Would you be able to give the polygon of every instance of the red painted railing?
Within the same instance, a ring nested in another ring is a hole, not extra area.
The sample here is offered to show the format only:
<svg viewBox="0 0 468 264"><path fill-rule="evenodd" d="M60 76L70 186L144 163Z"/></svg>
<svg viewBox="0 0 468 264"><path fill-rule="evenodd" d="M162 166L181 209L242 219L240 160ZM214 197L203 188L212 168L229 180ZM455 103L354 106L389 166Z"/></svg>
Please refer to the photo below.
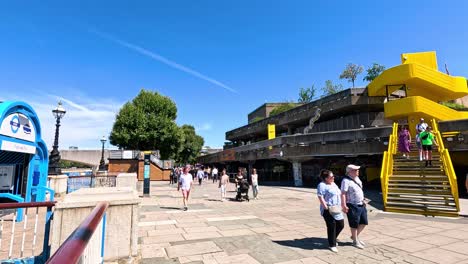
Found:
<svg viewBox="0 0 468 264"><path fill-rule="evenodd" d="M65 241L54 254L46 263L49 264L77 263L77 262L85 249L89 241L92 237L104 215L110 203L104 202L100 202L93 210L87 218L83 221Z"/></svg>

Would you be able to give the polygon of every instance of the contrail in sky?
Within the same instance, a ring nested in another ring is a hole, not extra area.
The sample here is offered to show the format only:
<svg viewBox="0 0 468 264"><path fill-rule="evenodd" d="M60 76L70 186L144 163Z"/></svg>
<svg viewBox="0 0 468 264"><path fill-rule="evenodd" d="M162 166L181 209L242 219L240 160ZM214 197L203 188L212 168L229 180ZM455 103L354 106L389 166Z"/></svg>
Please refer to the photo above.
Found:
<svg viewBox="0 0 468 264"><path fill-rule="evenodd" d="M109 40L120 45L130 49L155 60L163 63L169 66L174 68L211 83L226 89L227 90L234 93L237 93L237 91L230 87L214 79L204 75L199 72L177 63L166 58L160 55L150 51L137 45L133 44L117 38L107 33L101 32L97 30L90 29L91 32L101 37Z"/></svg>

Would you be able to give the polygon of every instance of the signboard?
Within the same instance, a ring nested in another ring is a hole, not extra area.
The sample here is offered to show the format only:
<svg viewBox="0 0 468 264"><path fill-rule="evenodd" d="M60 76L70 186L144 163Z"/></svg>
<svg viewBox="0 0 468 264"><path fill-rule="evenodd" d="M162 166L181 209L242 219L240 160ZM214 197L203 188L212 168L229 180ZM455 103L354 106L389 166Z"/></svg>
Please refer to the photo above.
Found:
<svg viewBox="0 0 468 264"><path fill-rule="evenodd" d="M26 141L35 142L36 138L36 132L34 126L30 120L25 115L18 113L13 113L4 118L0 126L0 134L3 135L14 138L21 139Z"/></svg>
<svg viewBox="0 0 468 264"><path fill-rule="evenodd" d="M0 150L8 151L25 153L34 154L36 153L36 147L34 146L24 144L20 143L3 140L1 143Z"/></svg>
<svg viewBox="0 0 468 264"><path fill-rule="evenodd" d="M133 151L123 151L122 155L122 159L133 159Z"/></svg>
<svg viewBox="0 0 468 264"><path fill-rule="evenodd" d="M11 191L14 185L14 181L13 183L15 172L15 165L4 165L0 166L0 184L1 182L0 189L2 191Z"/></svg>
<svg viewBox="0 0 468 264"><path fill-rule="evenodd" d="M145 152L144 157L144 179L143 194L144 196L149 197L150 191L150 154L146 154Z"/></svg>
<svg viewBox="0 0 468 264"><path fill-rule="evenodd" d="M274 139L276 136L275 125L273 124L268 124L268 139L271 140L269 139ZM273 149L272 148L272 146L269 146L269 150Z"/></svg>
<svg viewBox="0 0 468 264"><path fill-rule="evenodd" d="M275 124L268 124L268 139L274 139L276 136L275 128Z"/></svg>

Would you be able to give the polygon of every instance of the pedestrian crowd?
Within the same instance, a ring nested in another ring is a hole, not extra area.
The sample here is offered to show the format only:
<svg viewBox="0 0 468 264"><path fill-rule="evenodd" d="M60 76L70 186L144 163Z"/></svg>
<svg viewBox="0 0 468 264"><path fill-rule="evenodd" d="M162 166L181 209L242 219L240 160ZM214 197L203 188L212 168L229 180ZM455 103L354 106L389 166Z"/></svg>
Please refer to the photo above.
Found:
<svg viewBox="0 0 468 264"><path fill-rule="evenodd" d="M432 155L433 145L438 146L435 136L432 131L432 127L425 122L424 118L420 118L420 122L416 125L415 130L416 131L415 136L416 145L418 149L419 159L421 161L425 161L425 167L432 166ZM407 124L399 130L398 137L398 151L403 154L401 155L405 158L410 159L411 137Z"/></svg>
<svg viewBox="0 0 468 264"><path fill-rule="evenodd" d="M188 207L190 192L193 189L194 181L197 180L199 186L204 182L212 179L213 183L219 182L218 188L220 188L221 196L220 201L224 202L228 199L226 195L230 180L225 168L222 169L220 175L217 167L210 168L199 165L193 166L189 164L184 166L174 167L171 172L170 177L170 184L177 184L178 191L182 191L183 204L184 204L183 210L187 211ZM246 171L239 167L238 173L233 180L237 194L235 200L240 201L245 200L249 201L249 197L248 193L249 189L249 183L246 176ZM258 199L258 195L259 191L257 170L254 167L251 174L251 181L254 199Z"/></svg>

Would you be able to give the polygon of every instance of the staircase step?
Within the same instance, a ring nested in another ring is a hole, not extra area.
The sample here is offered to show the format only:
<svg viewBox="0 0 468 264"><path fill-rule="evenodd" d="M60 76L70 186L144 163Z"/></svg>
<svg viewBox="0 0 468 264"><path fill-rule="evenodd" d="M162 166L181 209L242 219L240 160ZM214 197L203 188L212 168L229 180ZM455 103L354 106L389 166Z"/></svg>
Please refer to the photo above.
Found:
<svg viewBox="0 0 468 264"><path fill-rule="evenodd" d="M432 189L412 188L408 188L410 187L404 188L394 188L389 186L388 190L388 194L394 194L399 193L404 194L404 193L409 194L413 194L432 195L450 195L452 194L450 189Z"/></svg>
<svg viewBox="0 0 468 264"><path fill-rule="evenodd" d="M434 200L438 199L442 200L447 199L453 199L453 197L451 193L443 194L427 194L411 193L407 193L391 192L393 193L388 193L388 197L398 197L416 199L434 199Z"/></svg>
<svg viewBox="0 0 468 264"><path fill-rule="evenodd" d="M387 201L401 202L414 203L424 203L445 204L455 204L455 200L451 197L444 198L438 197L409 197L391 196L387 196Z"/></svg>
<svg viewBox="0 0 468 264"><path fill-rule="evenodd" d="M412 203L392 202L387 202L387 206L394 207L404 208L421 209L431 210L440 211L457 211L456 207L448 205L448 206L443 205L423 204Z"/></svg>
<svg viewBox="0 0 468 264"><path fill-rule="evenodd" d="M419 180L424 181L448 181L448 177L444 175L392 175L389 177L389 181L395 180L396 181L406 181L404 180L413 181Z"/></svg>
<svg viewBox="0 0 468 264"><path fill-rule="evenodd" d="M412 183L393 183L393 182L388 184L388 188L391 188L392 190L399 189L415 189L427 191L432 190L430 191L443 190L450 190L450 184L432 184Z"/></svg>
<svg viewBox="0 0 468 264"><path fill-rule="evenodd" d="M397 176L402 175L424 175L439 176L444 174L443 171L437 170L439 171L428 170L430 171L424 170L394 170L393 173L393 175Z"/></svg>
<svg viewBox="0 0 468 264"><path fill-rule="evenodd" d="M459 215L457 211L452 211L436 210L432 210L413 208L398 207L392 206L386 206L384 211L391 212L402 213L409 214L413 214L429 216L437 216L454 217L458 217Z"/></svg>

